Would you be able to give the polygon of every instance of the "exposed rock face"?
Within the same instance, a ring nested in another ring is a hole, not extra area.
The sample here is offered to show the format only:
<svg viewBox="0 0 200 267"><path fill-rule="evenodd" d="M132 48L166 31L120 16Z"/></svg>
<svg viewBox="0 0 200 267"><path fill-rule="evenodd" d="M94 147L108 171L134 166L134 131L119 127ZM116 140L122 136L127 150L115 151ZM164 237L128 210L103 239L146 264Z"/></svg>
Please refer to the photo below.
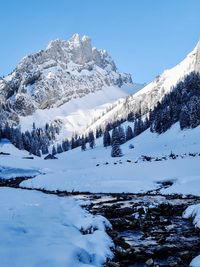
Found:
<svg viewBox="0 0 200 267"><path fill-rule="evenodd" d="M153 194L120 194L97 194L79 195L80 199L89 200L89 206L85 206L94 214L102 215L107 218L112 225L112 229L107 230L115 245L114 258L105 265L107 267L134 267L138 266L145 267L149 266L160 267L171 267L175 266L188 267L192 259L198 255L200 247L199 233L199 229L195 228L191 222L183 219L182 215L184 210L190 205L199 203L199 197L192 196L170 195L165 196Z"/></svg>
<svg viewBox="0 0 200 267"><path fill-rule="evenodd" d="M77 34L74 34L71 39L67 41L55 40L50 42L46 49L34 54L24 57L11 74L4 78L0 78L0 104L3 109L9 112L24 116L30 115L38 108L43 109L61 105L75 98L83 97L89 93L102 89L102 87L115 85L120 87L124 83L132 83L131 76L127 74L122 74L118 72L113 61L105 50L98 50L92 47L90 38L86 36L81 37Z"/></svg>

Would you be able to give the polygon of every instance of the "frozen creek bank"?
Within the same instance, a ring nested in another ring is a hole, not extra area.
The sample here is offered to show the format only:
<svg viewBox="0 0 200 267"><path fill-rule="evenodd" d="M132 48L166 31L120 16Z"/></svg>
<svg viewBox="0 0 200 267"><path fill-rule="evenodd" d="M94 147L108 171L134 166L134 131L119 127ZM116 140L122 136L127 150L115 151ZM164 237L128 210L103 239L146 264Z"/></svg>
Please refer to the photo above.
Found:
<svg viewBox="0 0 200 267"><path fill-rule="evenodd" d="M114 257L106 266L111 267L125 267L160 266L164 267L175 266L179 266L184 267L189 266L193 258L200 254L200 231L192 224L191 220L184 219L182 215L188 206L192 204L196 204L200 202L200 198L192 196L183 198L179 195L169 196L137 194L95 194L82 197L90 200L91 204L86 206L94 215L100 214L106 217L111 223L113 228L109 230L109 234L112 238L115 244ZM189 218L191 214L188 211L185 217ZM195 267L200 265L190 265Z"/></svg>
<svg viewBox="0 0 200 267"><path fill-rule="evenodd" d="M80 201L76 200L71 197L62 198L55 195L50 195L35 191L23 190L19 188L0 187L0 192L0 234L0 256L1 262L0 266L5 267L64 267L98 267L103 265L112 255L111 249L112 245L112 240L105 231L110 227L110 223L102 216L94 216L80 207Z"/></svg>
<svg viewBox="0 0 200 267"><path fill-rule="evenodd" d="M55 266L99 266L114 267L171 266L189 266L191 261L200 254L200 231L186 218L193 217L191 208L185 213L185 220L182 215L188 206L200 204L200 197L175 195L167 196L160 195L159 191L153 193L139 194L70 194L66 192L39 190L40 191L22 189L0 188L1 199L7 198L1 203L2 217L9 219L0 225L7 236L1 242L4 252L1 257L5 260L10 259L6 253L15 253L15 264L6 262L6 266L29 266L24 256L23 246L27 246L26 253L30 253L32 257L33 267L39 262L46 266L53 262ZM18 187L23 177L12 180L7 180L7 186ZM40 232L45 233L39 238L35 238ZM16 250L16 243L22 248ZM6 186L5 181L0 186ZM52 248L47 253L47 247ZM46 255L52 255L49 260ZM113 251L114 258L110 259ZM30 244L30 237L34 238ZM13 242L6 242L12 238ZM20 256L20 251L23 251L23 255ZM113 242L116 247L111 247ZM111 223L113 228L109 228ZM195 267L200 265L191 265ZM27 244L29 239L29 247Z"/></svg>

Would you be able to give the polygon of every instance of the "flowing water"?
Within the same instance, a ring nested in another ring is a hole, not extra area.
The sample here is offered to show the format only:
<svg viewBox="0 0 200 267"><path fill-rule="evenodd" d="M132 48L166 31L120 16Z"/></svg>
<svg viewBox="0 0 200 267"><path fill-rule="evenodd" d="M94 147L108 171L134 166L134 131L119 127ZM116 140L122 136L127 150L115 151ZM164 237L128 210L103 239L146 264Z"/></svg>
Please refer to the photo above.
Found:
<svg viewBox="0 0 200 267"><path fill-rule="evenodd" d="M178 195L166 196L159 194L159 190L155 192L151 192L144 194L90 194L72 193L56 191L53 192L40 189L43 193L59 195L61 197L73 196L75 198L83 200L83 207L94 214L99 214L107 218L112 225L112 229L108 229L108 233L114 242L114 258L104 266L109 267L142 267L147 266L168 267L172 266L181 267L189 266L189 264L194 257L200 254L200 231L193 226L192 221L183 219L182 215L185 209L190 205L200 203L200 197L190 196L185 197ZM0 181L0 186L9 186L18 188L21 181L29 178L27 176L14 179Z"/></svg>

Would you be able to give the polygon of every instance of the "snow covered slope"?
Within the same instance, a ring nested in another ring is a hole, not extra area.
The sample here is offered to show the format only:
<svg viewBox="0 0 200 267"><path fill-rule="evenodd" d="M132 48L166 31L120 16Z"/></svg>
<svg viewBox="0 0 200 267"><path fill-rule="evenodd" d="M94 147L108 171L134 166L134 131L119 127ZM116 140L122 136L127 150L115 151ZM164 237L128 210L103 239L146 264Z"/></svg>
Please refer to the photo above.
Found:
<svg viewBox="0 0 200 267"><path fill-rule="evenodd" d="M109 121L113 121L117 119L124 118L131 112L136 113L141 112L142 114L146 114L155 107L159 100L160 102L164 96L171 91L176 84L182 80L188 74L194 71L196 72L200 72L200 40L195 48L187 55L185 59L174 67L170 69L166 70L160 75L156 77L154 81L144 87L144 88L133 94L123 101L118 105L113 107L113 109L98 121L96 123L95 127ZM91 125L91 128L94 127L94 125Z"/></svg>
<svg viewBox="0 0 200 267"><path fill-rule="evenodd" d="M46 122L54 121L59 119L64 124L66 129L70 131L79 131L79 124L84 127L94 119L94 117L102 115L102 111L118 99L123 98L141 88L139 85L133 85L131 77L129 74L120 73L117 69L114 62L105 50L99 50L92 46L90 38L86 36L81 37L75 33L69 41L55 40L50 42L46 49L34 54L24 57L13 72L4 78L0 78L0 115L1 123L8 121L22 124L23 129L30 126L34 120L40 126L44 126Z"/></svg>
<svg viewBox="0 0 200 267"><path fill-rule="evenodd" d="M34 188L45 188L51 190L57 189L71 191L110 192L144 192L157 188L160 181L170 180L175 184L167 189L163 189L163 193L179 193L200 195L200 158L199 154L200 148L199 136L200 132L200 127L190 130L180 131L178 123L169 130L163 134L159 135L152 133L148 130L130 141L121 146L124 156L121 158L111 158L111 147L105 148L102 145L102 139L98 139L95 149L88 149L84 152L79 148L68 151L57 155L58 160L45 160L37 157L33 160L22 159L21 155L15 156L14 152L7 156L0 156L1 163L4 167L21 168L25 166L30 169L37 170L41 173L36 178L22 182L23 186ZM142 160L141 155L145 155L153 157L151 162ZM172 152L180 156L175 159L168 157ZM1 151L7 152L2 144ZM129 148L130 143L134 145L134 149ZM188 153L198 153L193 157ZM155 160L158 158L167 157L159 161Z"/></svg>
<svg viewBox="0 0 200 267"><path fill-rule="evenodd" d="M155 189L160 186L160 181L171 181L175 184L167 189L163 189L163 193L179 193L200 195L200 156L189 156L189 153L198 153L200 150L200 143L199 141L200 127L192 130L180 131L179 126L176 124L164 134L159 135L152 133L148 130L130 141L121 146L124 156L121 158L111 158L111 149L102 147L101 139L95 149L82 152L79 148L62 154L58 155L59 159L51 164L46 175L40 175L33 179L23 182L22 185L32 187L45 188L50 190L61 189L59 190L101 192L144 192ZM155 158L150 162L140 159L143 154ZM172 152L180 156L175 159L168 157ZM160 159L166 156L166 160L157 161L156 158ZM134 149L129 149L130 144L134 144Z"/></svg>
<svg viewBox="0 0 200 267"><path fill-rule="evenodd" d="M1 267L34 267L38 266L48 267L52 266L57 267L101 267L106 261L106 259L112 255L110 248L112 245L112 241L105 231L105 226L110 227L109 222L101 216L93 216L81 208L78 202L70 198L62 198L33 191L8 188L0 188L0 196L1 200L0 205L1 212L0 219L0 229L1 233L0 240L0 247ZM91 233L83 235L81 231L86 231L90 229Z"/></svg>
<svg viewBox="0 0 200 267"><path fill-rule="evenodd" d="M114 105L118 105L118 103L122 102L124 98L128 96L129 92L134 92L140 89L143 86L139 84L132 84L128 85L123 85L122 87L112 86L108 87L104 87L100 90L89 94L83 97L74 99L58 107L54 107L47 109L37 109L32 115L26 116L20 116L20 122L22 131L31 130L34 121L37 127L44 127L45 122L49 122L56 121L61 123L62 127L60 133L58 137L61 140L67 137L71 137L74 132L81 134L85 131L88 126L92 124L101 117Z"/></svg>

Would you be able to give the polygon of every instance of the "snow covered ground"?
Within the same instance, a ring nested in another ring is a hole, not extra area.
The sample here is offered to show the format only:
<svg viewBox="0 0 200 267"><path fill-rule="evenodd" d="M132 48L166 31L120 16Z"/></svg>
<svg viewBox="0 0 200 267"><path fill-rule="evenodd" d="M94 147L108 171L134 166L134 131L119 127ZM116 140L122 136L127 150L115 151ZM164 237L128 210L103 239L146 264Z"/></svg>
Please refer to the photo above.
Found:
<svg viewBox="0 0 200 267"><path fill-rule="evenodd" d="M0 179L7 179L21 177L33 177L40 174L40 172L36 169L31 169L19 168L1 167L0 165Z"/></svg>
<svg viewBox="0 0 200 267"><path fill-rule="evenodd" d="M106 233L104 228L110 226L109 222L101 216L93 216L82 209L77 201L69 197L61 198L56 196L44 194L40 192L8 188L0 188L0 208L1 212L0 219L0 252L1 266L8 267L51 267L84 267L101 266L105 262L107 257L111 257L112 254L110 249L112 242ZM90 229L90 233L82 235L81 231L85 231Z"/></svg>
<svg viewBox="0 0 200 267"><path fill-rule="evenodd" d="M193 221L193 225L194 223L195 227L200 228L200 204L195 204L197 205L192 205L187 208L184 213L183 216L186 219L190 219L190 217ZM200 254L199 256L195 257L190 264L190 267L199 267L200 265Z"/></svg>
<svg viewBox="0 0 200 267"><path fill-rule="evenodd" d="M148 130L121 146L124 155L120 158L110 158L111 148L103 148L101 139L97 140L95 149L88 149L84 152L79 148L57 155L58 160L45 160L41 158L27 159L28 152L18 150L6 140L0 142L0 152L10 153L10 155L0 155L0 174L6 178L11 178L18 174L29 173L37 177L24 181L20 185L30 188L44 188L50 190L56 190L102 192L144 192L158 188L161 181L172 181L173 185L166 189L162 189L162 193L169 194L174 193L200 195L200 144L199 139L200 127L190 130L180 131L178 123L162 135L153 134ZM2 188L0 192L0 207L1 211L0 224L0 250L1 264L8 267L45 266L68 266L72 267L87 266L100 266L111 255L110 246L113 244L105 232L105 225L109 225L105 219L99 216L94 217L82 209L77 200L70 198L62 198L33 191L16 189ZM199 227L200 206L190 206L185 214L185 218L193 217L195 225ZM97 230L90 234L82 235L79 229L87 229L91 226ZM200 256L191 262L192 267L199 267ZM155 157L151 162L142 160L141 155ZM175 159L169 157L171 152L180 156ZM156 157L160 158L166 156L167 160L155 161ZM129 148L130 144L134 144L134 149ZM198 153L194 157L188 153Z"/></svg>
<svg viewBox="0 0 200 267"><path fill-rule="evenodd" d="M0 164L5 167L20 168L28 168L33 170L37 170L41 173L36 178L22 182L21 186L33 188L44 188L50 190L56 190L101 192L145 192L159 187L159 182L169 180L175 183L167 189L163 189L162 192L167 194L174 193L193 194L200 195L200 156L193 157L188 155L189 152L196 153L200 151L199 135L200 127L190 130L180 131L178 124L176 124L168 131L161 135L150 133L148 130L139 136L123 145L122 150L125 155L121 158L111 158L110 153L111 148L102 148L102 139L98 139L95 149L88 149L83 153L79 148L57 155L58 160L45 160L36 157L34 160L22 159L22 156L12 153L8 156L0 156ZM179 157L174 160L169 158L166 160L160 161L144 162L138 159L142 155L146 155L156 157L168 156L172 152L185 157ZM1 150L6 152L8 148L2 145ZM129 149L130 144L134 145L135 149ZM131 159L131 163L126 161Z"/></svg>
<svg viewBox="0 0 200 267"><path fill-rule="evenodd" d="M61 140L67 137L71 137L74 132L81 133L86 130L87 126L91 124L105 112L107 108L110 108L113 104L115 105L119 103L127 96L130 94L133 94L142 88L144 86L141 84L126 84L120 88L116 86L105 87L95 92L89 94L81 98L74 99L64 104L59 107L55 107L48 109L39 109L34 112L33 115L27 116L20 116L20 120L22 131L31 130L34 122L36 125L36 127L44 127L47 122L49 123L57 120L63 123L63 126L61 132L58 137L60 141Z"/></svg>

